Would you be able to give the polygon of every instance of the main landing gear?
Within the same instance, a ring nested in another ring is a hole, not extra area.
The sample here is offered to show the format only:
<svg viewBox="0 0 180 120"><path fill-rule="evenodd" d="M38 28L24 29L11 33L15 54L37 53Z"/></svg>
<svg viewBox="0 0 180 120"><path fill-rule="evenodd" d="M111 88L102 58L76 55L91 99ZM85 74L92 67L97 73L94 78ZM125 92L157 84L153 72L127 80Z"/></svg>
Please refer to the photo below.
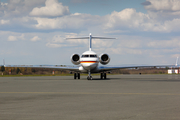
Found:
<svg viewBox="0 0 180 120"><path fill-rule="evenodd" d="M103 78L106 79L107 77L106 73L102 72L104 73L101 73L100 78L103 79Z"/></svg>
<svg viewBox="0 0 180 120"><path fill-rule="evenodd" d="M80 73L74 73L74 79L78 78L79 80L80 78Z"/></svg>
<svg viewBox="0 0 180 120"><path fill-rule="evenodd" d="M107 77L106 72L105 74L104 72L100 74L100 78L103 79L107 79ZM74 79L80 79L80 73L74 73ZM89 70L87 80L92 80L93 79L91 75L91 72Z"/></svg>

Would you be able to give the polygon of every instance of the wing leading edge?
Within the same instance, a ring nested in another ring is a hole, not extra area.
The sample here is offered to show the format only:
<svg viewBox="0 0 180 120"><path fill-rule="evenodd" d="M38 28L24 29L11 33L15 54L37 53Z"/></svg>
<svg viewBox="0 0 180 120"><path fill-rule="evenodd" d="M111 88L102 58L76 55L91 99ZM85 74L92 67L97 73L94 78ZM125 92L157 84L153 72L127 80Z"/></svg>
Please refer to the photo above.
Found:
<svg viewBox="0 0 180 120"><path fill-rule="evenodd" d="M73 71L80 72L79 69L79 67L77 66L73 67L69 67L69 66L64 67L57 65L5 65L5 67L14 67L27 68L46 68L55 69L68 70Z"/></svg>
<svg viewBox="0 0 180 120"><path fill-rule="evenodd" d="M165 67L163 68L167 67L171 67L173 65L143 65L135 66L137 65L134 65L130 66L99 66L99 68L98 68L100 72L114 70L119 69L132 68L144 68L157 67Z"/></svg>

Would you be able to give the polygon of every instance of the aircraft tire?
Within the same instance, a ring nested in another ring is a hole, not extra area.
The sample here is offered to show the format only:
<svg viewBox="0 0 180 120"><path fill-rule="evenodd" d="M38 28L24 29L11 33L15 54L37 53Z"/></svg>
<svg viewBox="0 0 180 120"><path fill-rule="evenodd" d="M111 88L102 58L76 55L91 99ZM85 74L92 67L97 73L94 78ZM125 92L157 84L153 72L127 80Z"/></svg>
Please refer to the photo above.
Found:
<svg viewBox="0 0 180 120"><path fill-rule="evenodd" d="M104 79L108 78L107 77L106 73L104 73Z"/></svg>
<svg viewBox="0 0 180 120"><path fill-rule="evenodd" d="M80 73L78 73L78 79L80 79Z"/></svg>
<svg viewBox="0 0 180 120"><path fill-rule="evenodd" d="M74 79L76 79L76 73L74 73Z"/></svg>
<svg viewBox="0 0 180 120"><path fill-rule="evenodd" d="M92 80L92 76L88 76L87 79L88 80Z"/></svg>
<svg viewBox="0 0 180 120"><path fill-rule="evenodd" d="M103 73L101 73L100 78L103 79Z"/></svg>

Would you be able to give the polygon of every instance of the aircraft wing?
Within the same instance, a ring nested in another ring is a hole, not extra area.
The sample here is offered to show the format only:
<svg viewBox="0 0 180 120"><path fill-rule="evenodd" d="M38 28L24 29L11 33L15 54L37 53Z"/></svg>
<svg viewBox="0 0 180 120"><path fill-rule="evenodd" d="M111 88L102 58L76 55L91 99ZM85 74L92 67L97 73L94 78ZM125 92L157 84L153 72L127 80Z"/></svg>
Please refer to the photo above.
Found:
<svg viewBox="0 0 180 120"><path fill-rule="evenodd" d="M44 68L57 69L66 70L75 71L79 72L79 66L63 66L65 67L58 65L5 65L5 67L16 67L23 68L21 67L26 68Z"/></svg>
<svg viewBox="0 0 180 120"><path fill-rule="evenodd" d="M129 65L125 66L127 65L123 65L121 66L99 66L99 68L98 68L100 72L114 70L119 69L132 68L151 68L160 67L167 68L165 67L170 67L173 65L131 65L127 66Z"/></svg>

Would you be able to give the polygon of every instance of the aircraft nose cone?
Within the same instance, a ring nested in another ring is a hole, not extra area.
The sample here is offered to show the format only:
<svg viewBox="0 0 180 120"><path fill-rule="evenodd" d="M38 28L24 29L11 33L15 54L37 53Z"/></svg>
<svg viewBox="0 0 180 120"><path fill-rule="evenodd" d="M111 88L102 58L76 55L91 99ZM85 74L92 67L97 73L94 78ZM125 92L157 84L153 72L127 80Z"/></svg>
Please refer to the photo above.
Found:
<svg viewBox="0 0 180 120"><path fill-rule="evenodd" d="M82 67L83 65L84 69L89 70L91 70L97 67L97 63L82 63Z"/></svg>

